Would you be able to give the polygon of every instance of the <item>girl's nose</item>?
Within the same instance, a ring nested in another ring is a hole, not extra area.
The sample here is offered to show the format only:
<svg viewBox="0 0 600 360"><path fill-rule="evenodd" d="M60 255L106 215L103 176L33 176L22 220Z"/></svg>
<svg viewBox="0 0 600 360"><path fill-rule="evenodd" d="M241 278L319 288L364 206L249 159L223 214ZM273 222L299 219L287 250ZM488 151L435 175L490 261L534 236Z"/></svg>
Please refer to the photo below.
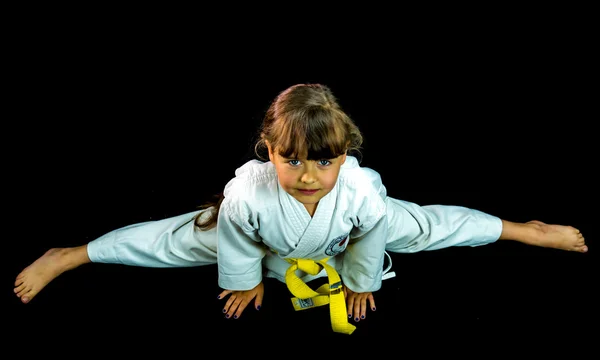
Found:
<svg viewBox="0 0 600 360"><path fill-rule="evenodd" d="M316 182L316 176L314 172L314 169L310 169L310 168L305 171L301 178L302 183L311 184L315 182Z"/></svg>

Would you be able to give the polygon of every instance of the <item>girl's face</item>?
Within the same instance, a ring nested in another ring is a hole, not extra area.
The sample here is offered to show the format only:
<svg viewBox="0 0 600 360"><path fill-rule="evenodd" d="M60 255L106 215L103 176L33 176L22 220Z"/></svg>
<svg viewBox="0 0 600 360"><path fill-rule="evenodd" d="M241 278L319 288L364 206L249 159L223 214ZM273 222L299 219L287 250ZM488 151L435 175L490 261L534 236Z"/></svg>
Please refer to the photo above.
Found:
<svg viewBox="0 0 600 360"><path fill-rule="evenodd" d="M320 200L332 190L336 183L340 169L346 159L346 154L340 156L332 159L310 160L303 158L284 158L267 143L270 161L274 164L278 177L279 182L283 189L306 207L311 216L313 215L317 204Z"/></svg>

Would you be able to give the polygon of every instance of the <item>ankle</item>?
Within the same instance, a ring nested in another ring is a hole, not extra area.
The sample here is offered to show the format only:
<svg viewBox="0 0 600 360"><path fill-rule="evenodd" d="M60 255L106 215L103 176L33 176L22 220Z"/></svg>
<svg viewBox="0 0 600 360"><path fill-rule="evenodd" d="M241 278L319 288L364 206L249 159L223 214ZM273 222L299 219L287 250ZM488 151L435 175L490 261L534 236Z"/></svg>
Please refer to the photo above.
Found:
<svg viewBox="0 0 600 360"><path fill-rule="evenodd" d="M71 270L85 263L90 262L89 258L87 254L87 247L85 244L84 246L65 248L60 248L52 249L48 252L52 251L57 258L56 259L63 271Z"/></svg>
<svg viewBox="0 0 600 360"><path fill-rule="evenodd" d="M527 233L527 238L530 243L536 244L540 243L541 240L543 236L543 233L541 225L533 223L525 223L527 224L522 224L527 228L526 235Z"/></svg>
<svg viewBox="0 0 600 360"><path fill-rule="evenodd" d="M502 233L499 240L512 240L529 244L535 244L539 242L541 237L542 231L540 225L532 223L519 223L503 220L503 224Z"/></svg>

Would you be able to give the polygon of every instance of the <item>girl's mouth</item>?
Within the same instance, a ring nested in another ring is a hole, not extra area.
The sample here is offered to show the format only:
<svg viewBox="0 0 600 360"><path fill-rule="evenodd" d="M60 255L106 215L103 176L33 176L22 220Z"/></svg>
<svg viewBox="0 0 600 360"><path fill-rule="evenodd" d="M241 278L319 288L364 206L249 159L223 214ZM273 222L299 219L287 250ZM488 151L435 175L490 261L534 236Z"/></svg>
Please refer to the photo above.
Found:
<svg viewBox="0 0 600 360"><path fill-rule="evenodd" d="M305 195L311 195L315 194L318 190L319 189L315 190L310 190L302 189L298 189L298 191Z"/></svg>

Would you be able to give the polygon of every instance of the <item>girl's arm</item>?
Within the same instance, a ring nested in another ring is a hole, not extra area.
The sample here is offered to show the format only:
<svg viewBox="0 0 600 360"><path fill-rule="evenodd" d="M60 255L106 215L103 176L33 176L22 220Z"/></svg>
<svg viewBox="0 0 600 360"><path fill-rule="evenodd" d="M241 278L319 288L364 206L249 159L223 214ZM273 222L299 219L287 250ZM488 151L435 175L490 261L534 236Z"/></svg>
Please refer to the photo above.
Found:
<svg viewBox="0 0 600 360"><path fill-rule="evenodd" d="M265 248L258 233L258 229L253 226L251 217L243 204L238 203L232 204L226 200L222 204L218 215L217 232L218 240L217 245L218 283L221 288L228 290L241 291L254 289L262 280L262 260L266 253Z"/></svg>

